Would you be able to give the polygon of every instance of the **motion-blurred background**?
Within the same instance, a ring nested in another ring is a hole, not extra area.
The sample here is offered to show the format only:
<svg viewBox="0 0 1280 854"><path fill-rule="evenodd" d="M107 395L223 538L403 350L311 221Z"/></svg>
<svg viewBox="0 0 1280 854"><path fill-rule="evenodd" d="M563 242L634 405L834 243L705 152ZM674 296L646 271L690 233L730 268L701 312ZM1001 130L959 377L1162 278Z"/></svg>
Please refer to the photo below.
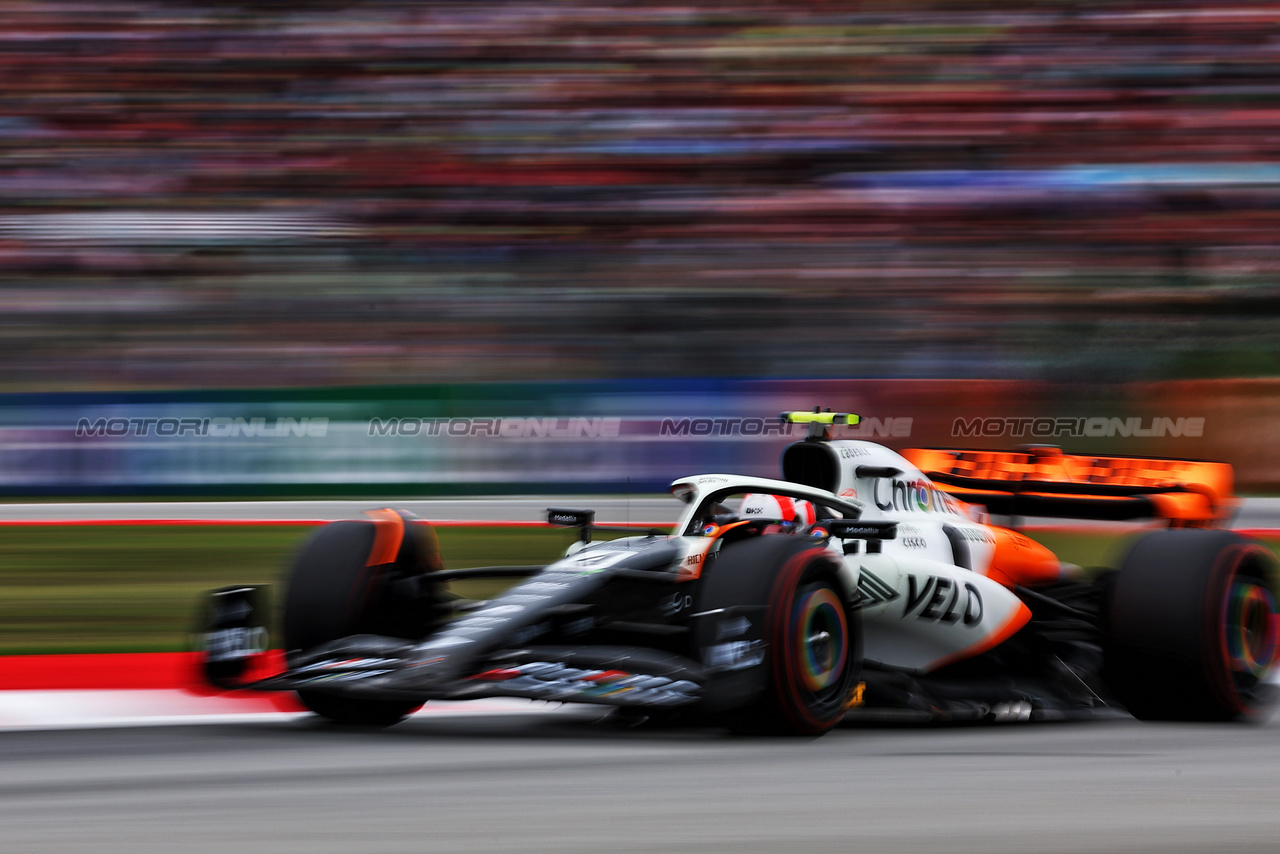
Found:
<svg viewBox="0 0 1280 854"><path fill-rule="evenodd" d="M819 404L876 417L865 437L902 445L1052 442L1076 450L1220 457L1235 463L1244 488L1280 487L1280 454L1271 438L1280 417L1280 50L1280 4L1255 2L660 2L135 2L14 0L0 10L0 486L6 493L470 491L559 488L653 488L691 469L734 467L772 473L782 438L679 420L760 417ZM473 418L559 419L549 428L458 427ZM426 419L445 435L388 433L387 419ZM164 433L166 420L197 419L231 427ZM1009 420L1066 417L1046 433Z"/></svg>

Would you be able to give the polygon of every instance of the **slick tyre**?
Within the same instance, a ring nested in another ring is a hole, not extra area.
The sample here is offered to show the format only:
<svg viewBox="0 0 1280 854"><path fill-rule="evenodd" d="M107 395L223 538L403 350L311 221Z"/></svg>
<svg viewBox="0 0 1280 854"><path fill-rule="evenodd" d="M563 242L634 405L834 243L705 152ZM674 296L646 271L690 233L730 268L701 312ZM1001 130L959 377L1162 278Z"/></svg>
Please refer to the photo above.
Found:
<svg viewBox="0 0 1280 854"><path fill-rule="evenodd" d="M1166 530L1139 539L1105 589L1103 605L1104 677L1109 688L1134 716L1146 720L1213 721L1255 716L1267 706L1270 692L1266 682L1277 658L1276 560L1268 548L1228 530Z"/></svg>
<svg viewBox="0 0 1280 854"><path fill-rule="evenodd" d="M786 734L812 736L828 732L843 719L861 670L861 629L858 612L850 606L850 596L841 582L837 560L830 552L810 541L768 536L741 542L725 550L708 579L711 597L731 605L762 606L766 677L763 691L741 706L726 713L724 720L733 731L745 734Z"/></svg>
<svg viewBox="0 0 1280 854"><path fill-rule="evenodd" d="M429 581L429 573L439 565L433 532L429 527L409 524L395 513L371 519L336 522L319 529L302 547L288 573L282 625L286 655L292 663L301 652L334 640L365 633L414 640L430 633L441 591ZM353 698L333 693L306 690L297 692L300 700L310 710L339 724L387 727L406 717L421 704L406 701Z"/></svg>

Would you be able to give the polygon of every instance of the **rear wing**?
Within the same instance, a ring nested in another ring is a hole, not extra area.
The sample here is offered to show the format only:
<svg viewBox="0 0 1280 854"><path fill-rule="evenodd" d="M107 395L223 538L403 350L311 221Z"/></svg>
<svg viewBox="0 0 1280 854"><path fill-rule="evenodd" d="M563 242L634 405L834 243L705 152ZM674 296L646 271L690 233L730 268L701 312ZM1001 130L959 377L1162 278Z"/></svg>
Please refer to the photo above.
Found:
<svg viewBox="0 0 1280 854"><path fill-rule="evenodd" d="M1046 446L1010 451L935 449L910 449L900 452L945 492L962 501L986 506L989 512L1004 515L1109 520L1167 519L1172 527L1206 527L1227 523L1239 504L1233 493L1233 471L1230 464L1187 460L1064 454L1058 447Z"/></svg>

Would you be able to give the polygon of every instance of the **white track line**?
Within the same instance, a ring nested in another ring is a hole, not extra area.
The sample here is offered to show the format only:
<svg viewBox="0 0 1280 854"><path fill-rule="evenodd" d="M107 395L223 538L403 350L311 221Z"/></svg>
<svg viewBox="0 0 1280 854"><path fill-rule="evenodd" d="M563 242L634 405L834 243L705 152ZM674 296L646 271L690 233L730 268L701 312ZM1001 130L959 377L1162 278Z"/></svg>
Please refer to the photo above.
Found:
<svg viewBox="0 0 1280 854"><path fill-rule="evenodd" d="M180 690L148 690L126 691L97 690L93 691L0 691L0 731L18 731L185 725L242 722L286 722L308 718L310 713L264 710L265 698L257 697L248 700L227 696L196 696ZM412 717L426 719L463 716L520 715L559 713L585 707L509 698L493 698L462 702L431 701Z"/></svg>

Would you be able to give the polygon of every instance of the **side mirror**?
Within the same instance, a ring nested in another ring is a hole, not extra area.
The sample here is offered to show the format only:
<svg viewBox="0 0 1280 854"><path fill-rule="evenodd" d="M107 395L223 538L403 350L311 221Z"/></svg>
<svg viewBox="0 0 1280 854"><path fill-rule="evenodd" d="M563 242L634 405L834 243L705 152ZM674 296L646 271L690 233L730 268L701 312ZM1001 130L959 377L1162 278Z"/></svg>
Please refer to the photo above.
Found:
<svg viewBox="0 0 1280 854"><path fill-rule="evenodd" d="M582 543L587 543L591 542L591 530L594 524L595 510L553 508L547 508L547 523L555 527L579 528Z"/></svg>

